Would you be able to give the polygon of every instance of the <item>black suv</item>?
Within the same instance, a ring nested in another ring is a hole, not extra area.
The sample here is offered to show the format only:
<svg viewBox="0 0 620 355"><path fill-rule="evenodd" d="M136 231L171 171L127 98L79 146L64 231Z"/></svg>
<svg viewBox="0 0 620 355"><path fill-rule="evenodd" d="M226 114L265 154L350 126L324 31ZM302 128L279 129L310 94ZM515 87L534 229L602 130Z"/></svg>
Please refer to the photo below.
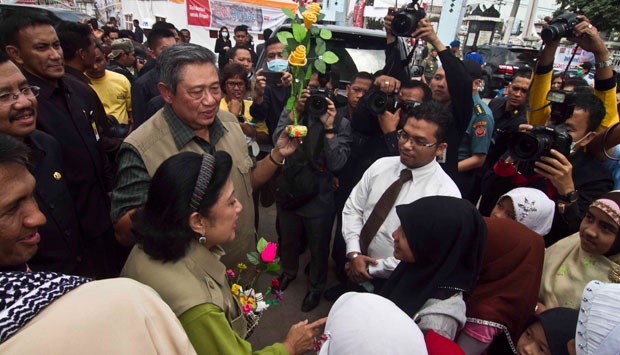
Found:
<svg viewBox="0 0 620 355"><path fill-rule="evenodd" d="M332 66L332 71L337 72L340 77L340 88L345 89L351 77L359 71L365 71L373 74L385 66L385 54L386 40L384 31L359 28L330 25L317 25L321 28L328 28L332 33L332 38L326 42L327 49L333 52L339 57L339 61ZM402 39L398 38L398 45L401 57L406 59L405 45ZM276 36L278 31L291 31L290 24L285 24L275 30L272 36ZM257 68L262 68L266 69L264 54L262 55L258 62ZM402 70L409 74L409 68L403 64ZM309 53L308 57L313 57L313 53ZM314 42L311 48L315 48Z"/></svg>
<svg viewBox="0 0 620 355"><path fill-rule="evenodd" d="M0 21L16 13L25 15L32 14L30 15L41 16L50 19L52 23L56 25L62 21L78 22L84 19L90 19L91 17L86 14L77 12L71 10L52 7L45 7L29 5L4 4L0 4Z"/></svg>
<svg viewBox="0 0 620 355"><path fill-rule="evenodd" d="M483 56L485 63L483 70L483 75L484 89L481 94L484 97L492 97L496 91L506 86L512 79L515 71L526 68L532 70L539 53L537 49L529 47L506 45L482 45L478 47L478 53Z"/></svg>

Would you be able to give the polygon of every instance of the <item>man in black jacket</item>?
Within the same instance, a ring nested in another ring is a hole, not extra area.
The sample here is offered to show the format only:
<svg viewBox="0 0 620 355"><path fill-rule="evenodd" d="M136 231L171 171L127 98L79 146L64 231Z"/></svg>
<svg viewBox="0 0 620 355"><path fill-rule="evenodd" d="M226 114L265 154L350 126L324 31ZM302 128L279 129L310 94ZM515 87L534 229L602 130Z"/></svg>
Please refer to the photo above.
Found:
<svg viewBox="0 0 620 355"><path fill-rule="evenodd" d="M447 141L448 145L443 157L438 161L449 176L454 177L458 172L458 147L468 126L473 108L473 102L471 94L472 80L467 73L464 65L438 38L429 20L426 18L419 21L417 28L411 35L412 38L423 39L432 45L438 52L438 56L441 61L442 65L436 72L429 84L434 100L451 109L454 120L448 131ZM384 19L386 31L391 37L391 24L394 16L389 12ZM398 54L386 55L386 69L395 68L400 68L400 66L391 64L387 59L392 58L397 58ZM396 74L389 72L384 73L398 78L402 76L402 71ZM388 49L397 50L397 46L392 46L388 43Z"/></svg>
<svg viewBox="0 0 620 355"><path fill-rule="evenodd" d="M494 205L501 196L512 189L521 186L539 188L557 203L551 231L545 236L546 247L578 231L581 222L590 204L599 197L612 189L613 183L610 172L595 158L584 152L583 148L596 136L596 130L605 114L605 109L600 99L591 93L578 93L575 100L576 104L572 114L565 121L566 130L572 139L570 154L566 156L553 148L548 156L543 156L535 162L534 175L528 178L516 172L522 167L517 165L517 169L508 161L499 160L485 175L482 182L482 197L479 208L482 214L488 216ZM519 128L530 130L533 126L525 125Z"/></svg>
<svg viewBox="0 0 620 355"><path fill-rule="evenodd" d="M83 240L85 262L89 263L90 272L97 277L111 277L117 275L124 262L122 253L114 238L112 224L109 215L110 202L108 194L113 186L113 179L106 156L98 143L99 137L92 109L92 100L84 89L83 83L76 81L65 76L62 47L54 28L48 19L31 16L17 16L5 19L0 30L2 34L2 47L13 62L20 66L29 84L40 87L37 128L56 138L60 145L67 185L74 203L80 227L87 240Z"/></svg>
<svg viewBox="0 0 620 355"><path fill-rule="evenodd" d="M10 96L0 95L0 133L6 134L26 144L30 149L29 163L32 167L31 171L36 180L34 196L40 209L48 222L38 228L41 238L36 253L28 262L28 266L35 271L52 271L70 274L82 274L79 265L82 254L80 248L80 241L83 237L80 230L74 205L66 183L59 143L51 136L41 131L35 130L36 121L38 88L29 85L21 71L4 53L0 51L0 87L5 88Z"/></svg>

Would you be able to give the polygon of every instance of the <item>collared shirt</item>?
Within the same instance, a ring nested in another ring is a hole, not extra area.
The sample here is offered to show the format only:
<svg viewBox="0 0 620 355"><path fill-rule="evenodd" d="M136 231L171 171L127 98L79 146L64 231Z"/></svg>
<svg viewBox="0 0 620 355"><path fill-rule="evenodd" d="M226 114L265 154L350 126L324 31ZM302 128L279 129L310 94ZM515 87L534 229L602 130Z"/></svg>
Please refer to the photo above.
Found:
<svg viewBox="0 0 620 355"><path fill-rule="evenodd" d="M347 247L347 254L351 252L361 252L359 235L375 206L385 191L394 181L398 180L401 170L408 168L400 162L400 157L387 157L378 160L365 172L362 178L352 191L346 203L342 213L343 223L343 234ZM420 168L412 169L412 180L404 183L394 205L408 204L423 197L437 195L461 197L458 187L444 171L435 159L428 164ZM401 224L393 206L378 232L370 244L368 250L368 255L378 260L378 265L370 265L369 272L373 277L387 278L398 264L398 260L393 257L394 247L392 234Z"/></svg>
<svg viewBox="0 0 620 355"><path fill-rule="evenodd" d="M491 143L491 139L494 131L494 121L492 111L480 97L478 93L473 95L474 107L474 111L469 125L459 147L459 161L466 159L475 154L487 154Z"/></svg>
<svg viewBox="0 0 620 355"><path fill-rule="evenodd" d="M113 221L116 222L128 211L133 208L143 205L146 201L149 185L151 178L141 157L137 149L128 143L123 143L120 148L118 155L119 168L118 181L117 186L113 194L111 216ZM170 129L172 137L177 149L181 150L185 146L193 140L207 153L213 154L215 151L214 146L225 133L225 129L217 117L209 128L211 142L208 142L200 137L196 136L194 132L175 114L170 105L166 104L163 110L163 114Z"/></svg>
<svg viewBox="0 0 620 355"><path fill-rule="evenodd" d="M82 72L70 66L65 66L65 71L66 75L70 76L88 85L90 84L90 79Z"/></svg>

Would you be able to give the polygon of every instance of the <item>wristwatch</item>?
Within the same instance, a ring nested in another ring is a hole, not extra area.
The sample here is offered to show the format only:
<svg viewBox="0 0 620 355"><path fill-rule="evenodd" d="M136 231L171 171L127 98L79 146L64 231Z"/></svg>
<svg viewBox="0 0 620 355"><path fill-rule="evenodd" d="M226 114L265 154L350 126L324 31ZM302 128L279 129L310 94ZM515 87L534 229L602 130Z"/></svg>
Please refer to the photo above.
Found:
<svg viewBox="0 0 620 355"><path fill-rule="evenodd" d="M575 190L565 195L558 195L557 199L566 203L566 204L570 204L574 203L578 200L579 196L579 194L577 190Z"/></svg>
<svg viewBox="0 0 620 355"><path fill-rule="evenodd" d="M357 257L362 254L358 252L354 252L351 257L347 258L349 259L349 262L351 262Z"/></svg>
<svg viewBox="0 0 620 355"><path fill-rule="evenodd" d="M614 65L612 59L608 59L608 60L603 62L599 62L595 63L595 68L597 69L601 69L606 67Z"/></svg>

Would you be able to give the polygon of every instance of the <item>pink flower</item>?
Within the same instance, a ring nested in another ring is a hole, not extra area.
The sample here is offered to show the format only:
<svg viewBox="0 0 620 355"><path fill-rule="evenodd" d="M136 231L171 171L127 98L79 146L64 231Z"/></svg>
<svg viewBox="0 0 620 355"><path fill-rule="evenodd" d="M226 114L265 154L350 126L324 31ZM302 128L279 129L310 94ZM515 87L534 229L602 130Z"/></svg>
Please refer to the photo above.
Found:
<svg viewBox="0 0 620 355"><path fill-rule="evenodd" d="M267 263L270 263L274 261L276 256L277 244L270 242L268 242L266 247L265 248L261 253L261 260Z"/></svg>
<svg viewBox="0 0 620 355"><path fill-rule="evenodd" d="M243 307L243 312L246 314L250 313L253 310L251 305L249 304L245 304Z"/></svg>
<svg viewBox="0 0 620 355"><path fill-rule="evenodd" d="M232 269L228 269L227 271L226 269L226 274L229 279L233 279L235 276L235 274L233 270Z"/></svg>

